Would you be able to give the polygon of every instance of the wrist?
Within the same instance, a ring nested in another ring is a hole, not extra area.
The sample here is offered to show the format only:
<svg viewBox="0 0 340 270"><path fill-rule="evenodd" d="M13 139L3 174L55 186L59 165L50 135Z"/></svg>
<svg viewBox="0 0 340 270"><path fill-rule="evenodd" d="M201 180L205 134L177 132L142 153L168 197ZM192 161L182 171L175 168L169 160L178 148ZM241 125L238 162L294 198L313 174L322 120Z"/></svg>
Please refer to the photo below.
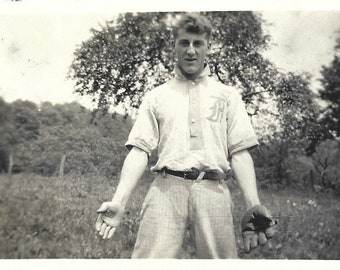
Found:
<svg viewBox="0 0 340 270"><path fill-rule="evenodd" d="M257 205L261 205L261 204L258 198L257 199L247 200L245 200L246 208L247 210L252 208L256 206Z"/></svg>
<svg viewBox="0 0 340 270"><path fill-rule="evenodd" d="M125 208L126 205L128 200L127 196L122 195L124 194L115 193L112 199L112 203L113 202L118 205L119 205L123 208Z"/></svg>

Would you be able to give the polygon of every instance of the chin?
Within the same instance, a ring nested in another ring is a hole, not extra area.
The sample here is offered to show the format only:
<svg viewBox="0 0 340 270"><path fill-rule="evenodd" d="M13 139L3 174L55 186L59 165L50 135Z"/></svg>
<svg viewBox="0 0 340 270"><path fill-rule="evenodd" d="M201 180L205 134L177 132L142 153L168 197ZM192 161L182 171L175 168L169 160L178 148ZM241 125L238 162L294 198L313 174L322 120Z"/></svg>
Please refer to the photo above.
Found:
<svg viewBox="0 0 340 270"><path fill-rule="evenodd" d="M192 75L198 72L198 70L196 69L187 69L183 70L186 71L184 72L190 75Z"/></svg>

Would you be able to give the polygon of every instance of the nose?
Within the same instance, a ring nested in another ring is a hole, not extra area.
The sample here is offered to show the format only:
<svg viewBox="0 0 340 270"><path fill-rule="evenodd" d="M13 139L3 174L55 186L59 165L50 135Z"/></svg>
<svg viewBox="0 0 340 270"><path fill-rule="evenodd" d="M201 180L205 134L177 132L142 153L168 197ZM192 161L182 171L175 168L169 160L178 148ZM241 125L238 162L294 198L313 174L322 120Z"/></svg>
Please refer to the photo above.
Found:
<svg viewBox="0 0 340 270"><path fill-rule="evenodd" d="M196 52L194 47L193 44L190 44L187 50L187 54L191 56L195 54L195 52Z"/></svg>

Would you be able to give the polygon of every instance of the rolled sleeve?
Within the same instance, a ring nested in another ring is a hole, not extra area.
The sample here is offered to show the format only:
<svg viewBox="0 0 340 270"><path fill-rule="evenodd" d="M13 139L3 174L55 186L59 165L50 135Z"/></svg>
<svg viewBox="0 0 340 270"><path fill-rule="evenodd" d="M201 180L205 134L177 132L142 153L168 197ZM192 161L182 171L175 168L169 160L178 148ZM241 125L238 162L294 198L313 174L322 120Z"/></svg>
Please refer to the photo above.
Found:
<svg viewBox="0 0 340 270"><path fill-rule="evenodd" d="M241 98L240 94L235 94L235 95L230 103L230 109L228 115L228 126L227 132L228 150L230 156L238 152L258 145L258 141L245 107L244 103Z"/></svg>
<svg viewBox="0 0 340 270"><path fill-rule="evenodd" d="M146 95L144 98L139 110L136 120L125 145L129 150L134 146L139 148L144 151L150 156L152 151L157 147L159 138L159 132L158 123L155 114L154 110L151 103L151 99L149 95Z"/></svg>

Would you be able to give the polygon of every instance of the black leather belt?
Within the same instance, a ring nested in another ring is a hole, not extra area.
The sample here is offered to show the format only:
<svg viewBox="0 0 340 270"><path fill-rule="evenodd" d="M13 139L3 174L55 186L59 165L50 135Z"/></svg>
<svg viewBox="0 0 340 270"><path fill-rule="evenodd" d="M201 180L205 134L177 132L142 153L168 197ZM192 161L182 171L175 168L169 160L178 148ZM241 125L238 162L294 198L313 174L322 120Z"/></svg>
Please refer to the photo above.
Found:
<svg viewBox="0 0 340 270"><path fill-rule="evenodd" d="M200 171L199 170L189 171L176 171L165 168L161 170L160 173L164 173L190 180L196 180L198 177L200 173ZM205 172L203 179L210 180L219 180L227 178L225 177L227 176L216 172Z"/></svg>

